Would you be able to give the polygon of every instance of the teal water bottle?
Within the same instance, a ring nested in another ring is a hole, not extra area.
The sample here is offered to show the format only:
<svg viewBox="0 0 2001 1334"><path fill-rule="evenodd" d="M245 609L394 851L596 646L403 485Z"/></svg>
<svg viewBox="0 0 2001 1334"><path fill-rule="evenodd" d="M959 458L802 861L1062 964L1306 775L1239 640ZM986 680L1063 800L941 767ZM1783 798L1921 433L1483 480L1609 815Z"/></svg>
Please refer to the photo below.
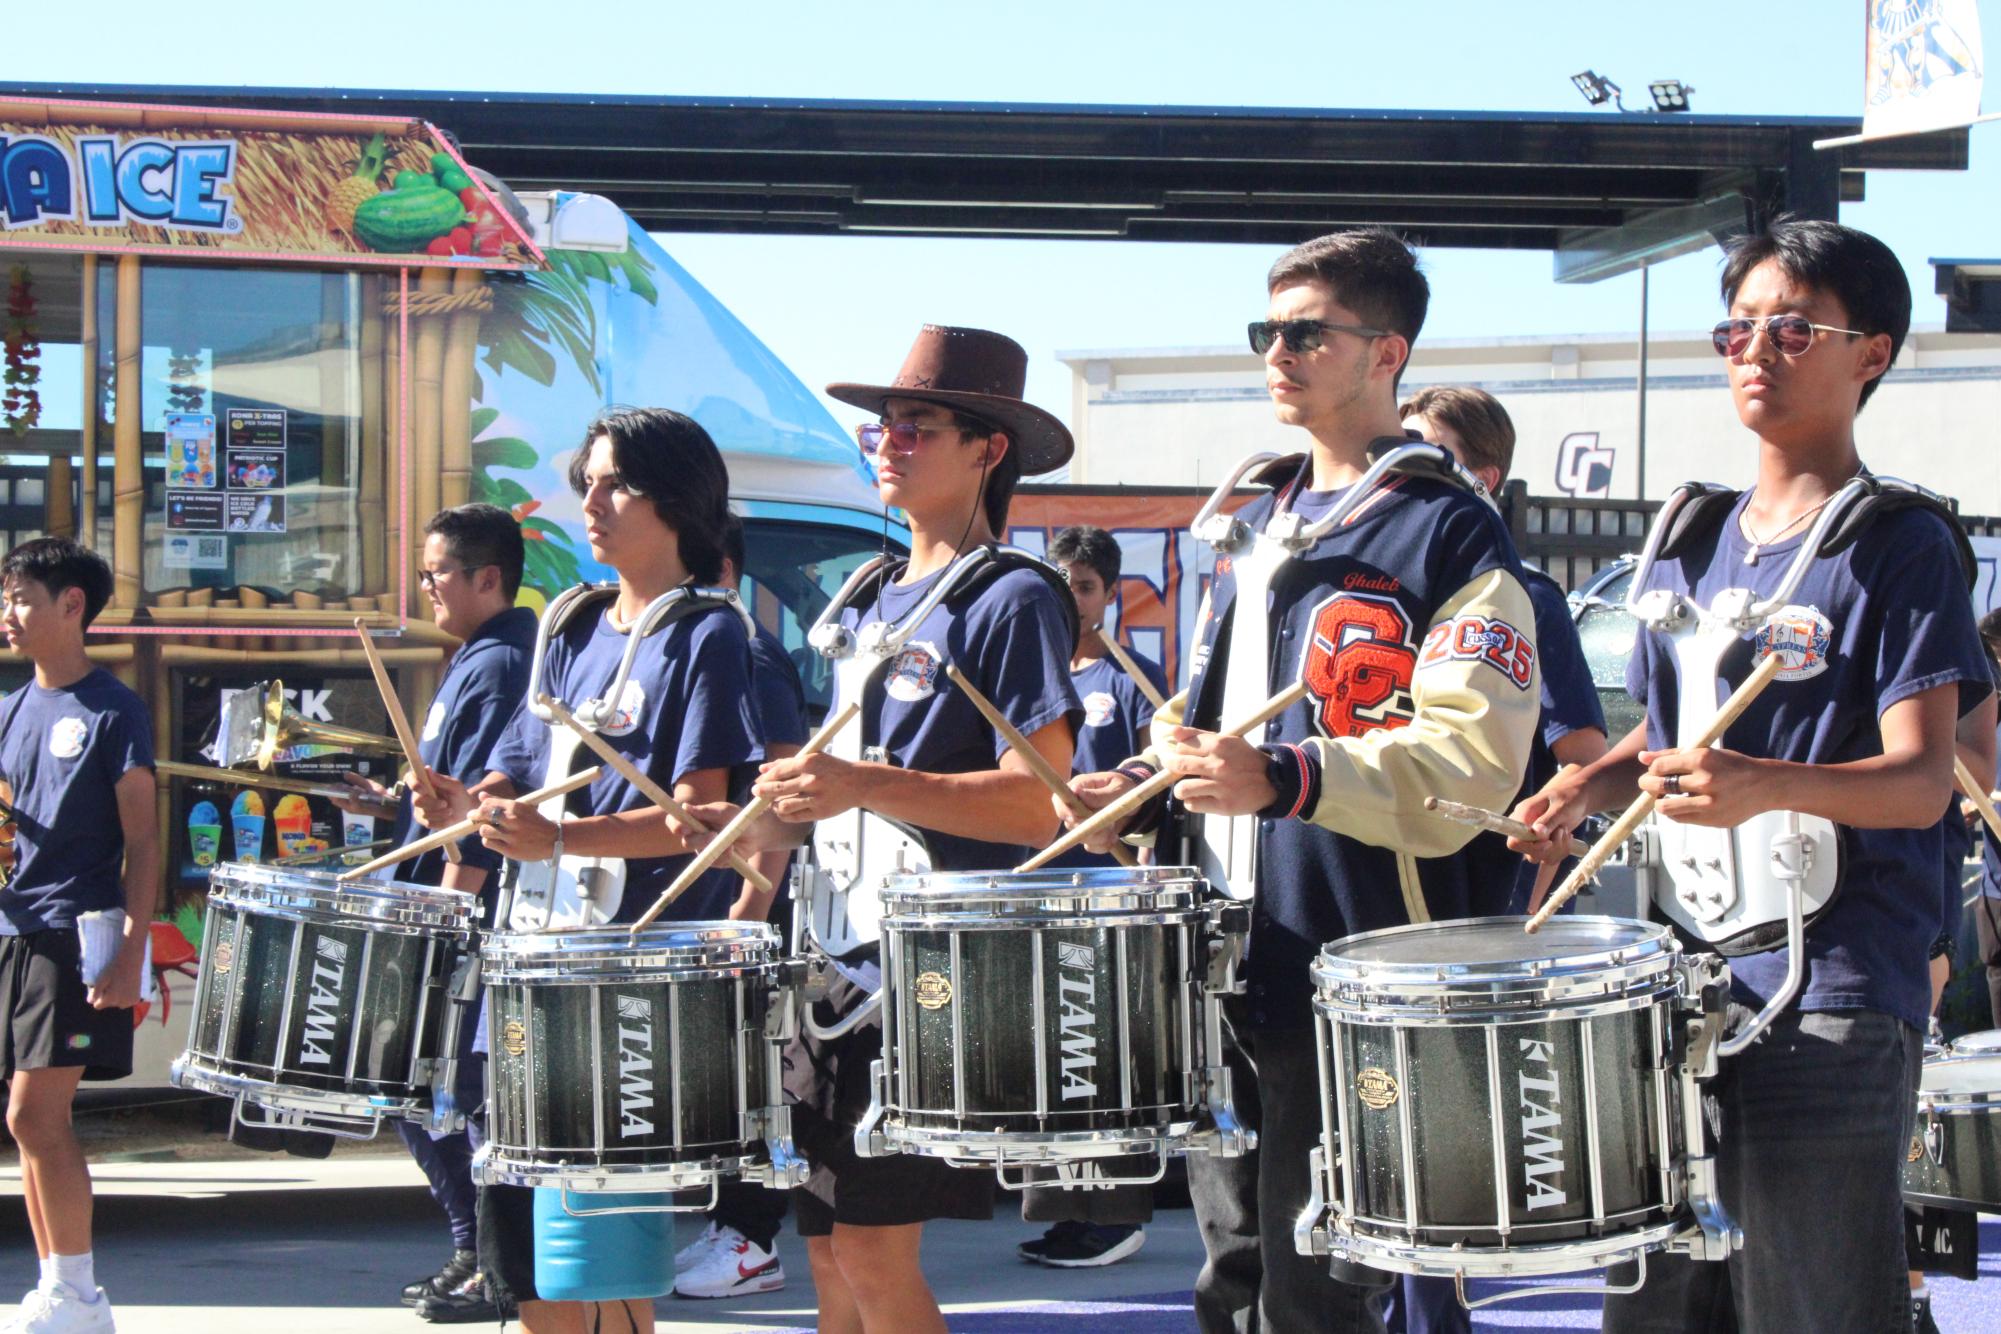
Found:
<svg viewBox="0 0 2001 1334"><path fill-rule="evenodd" d="M570 1212L565 1210L563 1189L538 1187L534 1201L535 1285L540 1298L551 1301L601 1301L650 1298L666 1295L674 1287L674 1215L664 1212L579 1214L598 1210L668 1205L670 1196L660 1193L569 1193Z"/></svg>

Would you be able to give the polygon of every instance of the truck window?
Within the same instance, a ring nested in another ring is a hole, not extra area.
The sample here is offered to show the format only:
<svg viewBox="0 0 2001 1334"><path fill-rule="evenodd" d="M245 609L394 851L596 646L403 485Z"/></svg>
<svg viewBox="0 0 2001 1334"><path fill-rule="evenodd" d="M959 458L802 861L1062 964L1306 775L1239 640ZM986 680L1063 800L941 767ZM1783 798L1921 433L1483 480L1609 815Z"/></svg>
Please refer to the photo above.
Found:
<svg viewBox="0 0 2001 1334"><path fill-rule="evenodd" d="M809 715L816 719L827 712L832 694L831 665L807 644L807 631L855 569L884 550L881 530L751 517L745 523L746 567L741 593L760 625L779 639L799 671L806 692ZM888 550L900 556L905 549L892 538Z"/></svg>

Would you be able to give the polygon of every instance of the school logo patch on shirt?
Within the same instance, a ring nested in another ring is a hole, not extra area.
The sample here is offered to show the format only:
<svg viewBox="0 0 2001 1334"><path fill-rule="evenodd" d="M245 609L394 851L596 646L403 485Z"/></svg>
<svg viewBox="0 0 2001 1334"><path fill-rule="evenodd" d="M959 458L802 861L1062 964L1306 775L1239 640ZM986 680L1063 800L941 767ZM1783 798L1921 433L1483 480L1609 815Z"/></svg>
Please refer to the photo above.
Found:
<svg viewBox="0 0 2001 1334"><path fill-rule="evenodd" d="M1111 693L1095 691L1084 696L1082 702L1084 707L1086 725L1094 727L1106 726L1113 721L1116 713L1116 699Z"/></svg>
<svg viewBox="0 0 2001 1334"><path fill-rule="evenodd" d="M647 701L646 694L640 682L635 679L628 679L621 693L612 720L601 729L601 734L607 736L623 736L631 734L638 726L644 714Z"/></svg>
<svg viewBox="0 0 2001 1334"><path fill-rule="evenodd" d="M1821 674L1828 668L1832 634L1831 622L1817 608L1792 604L1773 612L1752 638L1758 659L1777 653L1782 664L1776 679L1783 681L1805 680Z"/></svg>
<svg viewBox="0 0 2001 1334"><path fill-rule="evenodd" d="M421 739L425 741L429 741L437 739L441 731L444 713L442 700L434 700L426 717Z"/></svg>
<svg viewBox="0 0 2001 1334"><path fill-rule="evenodd" d="M914 703L932 697L936 692L943 657L934 645L927 642L914 642L907 645L888 666L884 689L890 697L905 703Z"/></svg>
<svg viewBox="0 0 2001 1334"><path fill-rule="evenodd" d="M74 758L81 753L88 734L88 724L81 718L61 718L51 727L49 739L50 754L59 759Z"/></svg>

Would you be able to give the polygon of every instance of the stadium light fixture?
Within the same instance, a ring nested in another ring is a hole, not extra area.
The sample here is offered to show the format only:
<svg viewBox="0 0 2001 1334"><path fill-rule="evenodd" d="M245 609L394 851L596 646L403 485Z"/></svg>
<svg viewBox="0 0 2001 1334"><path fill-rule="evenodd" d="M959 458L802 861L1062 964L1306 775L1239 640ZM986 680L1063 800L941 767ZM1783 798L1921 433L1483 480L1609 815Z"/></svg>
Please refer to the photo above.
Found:
<svg viewBox="0 0 2001 1334"><path fill-rule="evenodd" d="M1610 101L1621 111L1625 110L1621 101L1622 89L1614 82L1588 69L1570 77L1571 82L1591 106L1601 106Z"/></svg>
<svg viewBox="0 0 2001 1334"><path fill-rule="evenodd" d="M1648 86L1657 111L1664 113L1686 112L1690 110L1690 96L1696 89L1676 79L1650 81Z"/></svg>

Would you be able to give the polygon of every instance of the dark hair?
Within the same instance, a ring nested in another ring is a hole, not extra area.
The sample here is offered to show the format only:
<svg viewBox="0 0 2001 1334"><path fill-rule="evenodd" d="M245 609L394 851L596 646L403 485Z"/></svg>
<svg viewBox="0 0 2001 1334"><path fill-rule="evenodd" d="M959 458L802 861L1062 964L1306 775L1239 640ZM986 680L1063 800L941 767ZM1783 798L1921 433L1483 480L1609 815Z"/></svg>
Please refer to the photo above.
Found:
<svg viewBox="0 0 2001 1334"><path fill-rule="evenodd" d="M610 439L613 466L623 488L651 500L658 517L677 534L681 561L698 582L711 585L720 580L725 526L728 519L728 474L719 450L703 427L685 414L662 408L612 408L594 417L568 467L568 481L578 496L586 492L585 471L593 444L600 436Z"/></svg>
<svg viewBox="0 0 2001 1334"><path fill-rule="evenodd" d="M1109 592L1117 583L1122 569L1122 551L1110 533L1101 528L1088 525L1075 525L1057 532L1047 548L1047 558L1053 564L1060 566L1075 563L1084 564L1098 574Z"/></svg>
<svg viewBox="0 0 2001 1334"><path fill-rule="evenodd" d="M1004 428L954 409L951 414L953 424L960 433L962 444L973 438L982 438L997 434L1008 435L1009 446L1002 458L987 467L982 502L989 525L996 538L1005 539L1007 518L1012 496L1021 476L1018 440Z"/></svg>
<svg viewBox="0 0 2001 1334"><path fill-rule="evenodd" d="M1990 655L1997 663L2001 665L2001 606L1984 613L1978 624L1978 631Z"/></svg>
<svg viewBox="0 0 2001 1334"><path fill-rule="evenodd" d="M1889 364L1894 363L1910 327L1912 298L1907 275L1891 249L1873 235L1829 221L1793 219L1781 216L1764 232L1741 235L1729 241L1719 289L1727 308L1751 272L1766 261L1775 261L1791 281L1835 297L1844 308L1846 325L1866 335L1887 334L1891 340ZM1868 401L1882 379L1880 374L1862 387L1858 408Z"/></svg>
<svg viewBox="0 0 2001 1334"><path fill-rule="evenodd" d="M42 537L25 542L13 548L0 563L0 583L10 580L32 580L45 588L53 598L69 588L80 589L84 595L83 626L87 628L109 602L113 591L113 576L109 566L102 556L70 539L58 537Z"/></svg>
<svg viewBox="0 0 2001 1334"><path fill-rule="evenodd" d="M521 584L525 560L525 545L520 523L510 511L491 504L473 503L438 511L424 524L424 534L441 536L448 556L467 569L494 566L500 570L503 589L510 601L516 596Z"/></svg>
<svg viewBox="0 0 2001 1334"><path fill-rule="evenodd" d="M730 511L727 515L722 538L723 557L733 569L739 579L745 574L746 552L744 519L734 511Z"/></svg>
<svg viewBox="0 0 2001 1334"><path fill-rule="evenodd" d="M1414 345L1427 314L1430 288L1409 245L1389 229L1377 227L1337 232L1304 242L1284 254L1272 266L1267 277L1267 291L1308 280L1327 284L1339 302L1369 325L1395 332Z"/></svg>
<svg viewBox="0 0 2001 1334"><path fill-rule="evenodd" d="M1507 411L1494 396L1479 388L1467 386L1427 386L1403 404L1399 410L1400 417L1425 416L1450 429L1464 446L1465 464L1470 470L1488 466L1497 469L1503 483L1509 476L1517 435Z"/></svg>

